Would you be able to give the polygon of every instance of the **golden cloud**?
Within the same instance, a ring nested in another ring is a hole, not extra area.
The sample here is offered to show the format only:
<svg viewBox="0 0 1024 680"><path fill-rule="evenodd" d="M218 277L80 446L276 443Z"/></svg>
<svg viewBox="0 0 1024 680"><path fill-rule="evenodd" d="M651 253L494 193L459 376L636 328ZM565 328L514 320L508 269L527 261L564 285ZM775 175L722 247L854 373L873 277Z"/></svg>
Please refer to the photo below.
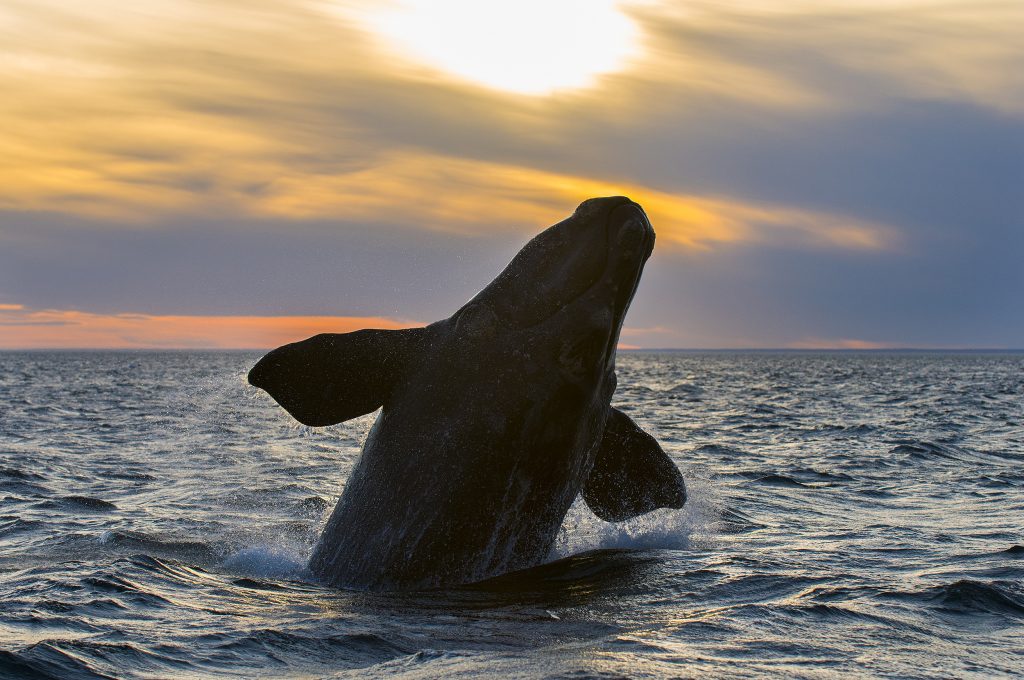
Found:
<svg viewBox="0 0 1024 680"><path fill-rule="evenodd" d="M374 49L374 41L357 19L360 3L238 3L216 0L201 6L150 0L143 11L121 12L115 3L89 7L55 0L14 4L0 16L5 51L0 56L0 208L21 211L53 211L139 224L163 217L230 214L393 222L463 233L527 222L533 227L576 199L618 191L640 197L669 231L668 241L684 246L763 238L766 233L804 234L814 242L845 247L880 248L887 239L885 228L793 207L752 204L740 197L659 191L566 151L567 160L552 161L548 149L560 145L581 119L626 134L641 134L647 115L672 115L684 125L689 103L715 98L764 110L803 111L861 106L866 85L860 75L850 96L834 82L838 75L865 74L889 84L875 89L979 100L1001 109L1024 110L1024 84L1018 64L1024 50L1011 33L1024 13L1019 3L873 3L857 10L851 3L732 3L726 8L696 3L683 11L662 3L645 3L631 10L646 34L646 50L628 70L599 81L591 92L530 103L396 63ZM793 40L804 53L821 56L815 63L792 59Z"/></svg>
<svg viewBox="0 0 1024 680"><path fill-rule="evenodd" d="M290 220L331 219L362 224L388 224L464 236L501 230L529 233L591 196L627 195L644 205L663 243L682 248L706 248L713 244L746 241L793 240L816 246L877 250L891 246L897 237L893 228L852 218L784 206L744 202L726 197L705 197L657 191L638 184L562 174L505 164L412 152L398 152L382 155L374 163L343 172L316 172L267 162L240 167L225 166L214 184L220 189L215 196L198 195L160 181L161 168L135 167L132 183L113 181L98 160L88 174L41 171L21 178L19 209L58 209L63 204L49 192L74 189L74 198L62 206L70 212L98 211L109 217L129 217L143 210L155 218L166 209L195 214L229 214ZM46 181L32 185L33 177Z"/></svg>

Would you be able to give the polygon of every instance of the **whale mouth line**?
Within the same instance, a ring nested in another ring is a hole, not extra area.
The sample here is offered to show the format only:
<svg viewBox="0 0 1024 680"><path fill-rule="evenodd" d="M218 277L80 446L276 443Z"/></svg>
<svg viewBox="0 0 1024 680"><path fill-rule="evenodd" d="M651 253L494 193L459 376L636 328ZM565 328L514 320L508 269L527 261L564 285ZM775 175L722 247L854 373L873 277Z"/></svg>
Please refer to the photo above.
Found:
<svg viewBox="0 0 1024 680"><path fill-rule="evenodd" d="M608 210L603 227L604 239L603 244L604 264L584 289L563 303L540 323L552 318L588 295L600 286L612 283L620 283L613 292L610 302L613 307L614 328L618 327L624 319L625 313L638 288L644 264L654 250L654 232L649 220L639 204L627 199L621 203ZM613 220L623 208L636 214L622 220L620 233L612 234ZM635 253L626 267L622 265L623 260L612 257L614 251L622 246L625 239L626 256ZM634 222L640 225L639 235L636 228L625 227Z"/></svg>
<svg viewBox="0 0 1024 680"><path fill-rule="evenodd" d="M496 278L447 320L467 329L499 328L508 331L524 331L552 321L560 315L582 313L589 307L607 309L616 321L625 314L645 262L653 250L654 232L642 208L625 196L585 200L571 217L549 228L527 243Z"/></svg>

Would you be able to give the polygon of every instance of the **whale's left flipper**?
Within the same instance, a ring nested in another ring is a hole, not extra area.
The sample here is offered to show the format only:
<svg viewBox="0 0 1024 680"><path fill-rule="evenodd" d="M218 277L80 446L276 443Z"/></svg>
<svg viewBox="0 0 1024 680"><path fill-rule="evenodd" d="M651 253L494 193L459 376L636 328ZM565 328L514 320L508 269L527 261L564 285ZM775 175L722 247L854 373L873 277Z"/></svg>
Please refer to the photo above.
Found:
<svg viewBox="0 0 1024 680"><path fill-rule="evenodd" d="M589 508L602 520L613 522L622 521L659 508L682 508L686 501L685 481L676 466L653 437L638 427L628 416L617 409L611 407L602 440L592 471L583 488L582 494Z"/></svg>
<svg viewBox="0 0 1024 680"><path fill-rule="evenodd" d="M326 333L280 347L265 355L248 373L249 383L265 390L298 421L308 426L323 426L335 424L373 411L381 407L388 398L393 387L411 362L418 358L425 331L422 327L398 330L369 329L343 334Z"/></svg>

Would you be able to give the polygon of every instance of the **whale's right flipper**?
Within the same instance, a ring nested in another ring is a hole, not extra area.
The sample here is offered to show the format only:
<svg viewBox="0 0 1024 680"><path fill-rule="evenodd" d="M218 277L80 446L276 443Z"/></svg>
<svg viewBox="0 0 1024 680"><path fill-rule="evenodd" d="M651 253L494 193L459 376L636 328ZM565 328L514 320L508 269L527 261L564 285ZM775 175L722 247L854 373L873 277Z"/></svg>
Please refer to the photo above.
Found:
<svg viewBox="0 0 1024 680"><path fill-rule="evenodd" d="M601 444L591 472L583 487L582 494L589 508L601 519L611 522L622 521L659 508L682 508L686 501L685 483L679 470L654 438L634 423L628 416L617 409L611 407Z"/></svg>
<svg viewBox="0 0 1024 680"><path fill-rule="evenodd" d="M344 334L322 334L277 348L263 357L248 373L249 383L265 390L298 421L308 426L324 426L338 423L373 411L382 406L407 365L418 355L424 334L423 327L399 330L367 329Z"/></svg>

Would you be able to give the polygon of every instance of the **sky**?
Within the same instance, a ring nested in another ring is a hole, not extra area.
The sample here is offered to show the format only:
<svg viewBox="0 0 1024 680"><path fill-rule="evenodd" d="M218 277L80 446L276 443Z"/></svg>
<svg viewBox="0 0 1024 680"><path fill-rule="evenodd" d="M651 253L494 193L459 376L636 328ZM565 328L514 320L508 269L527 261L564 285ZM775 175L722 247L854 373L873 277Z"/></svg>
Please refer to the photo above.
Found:
<svg viewBox="0 0 1024 680"><path fill-rule="evenodd" d="M416 325L447 317L491 280L527 240L592 196L626 194L645 207L659 238L620 338L625 348L1023 348L1024 342L1024 3L1019 0L743 0L691 2L557 0L480 3L449 0L142 0L136 1L4 0L0 16L0 348L112 347L271 347L319 332Z"/></svg>

